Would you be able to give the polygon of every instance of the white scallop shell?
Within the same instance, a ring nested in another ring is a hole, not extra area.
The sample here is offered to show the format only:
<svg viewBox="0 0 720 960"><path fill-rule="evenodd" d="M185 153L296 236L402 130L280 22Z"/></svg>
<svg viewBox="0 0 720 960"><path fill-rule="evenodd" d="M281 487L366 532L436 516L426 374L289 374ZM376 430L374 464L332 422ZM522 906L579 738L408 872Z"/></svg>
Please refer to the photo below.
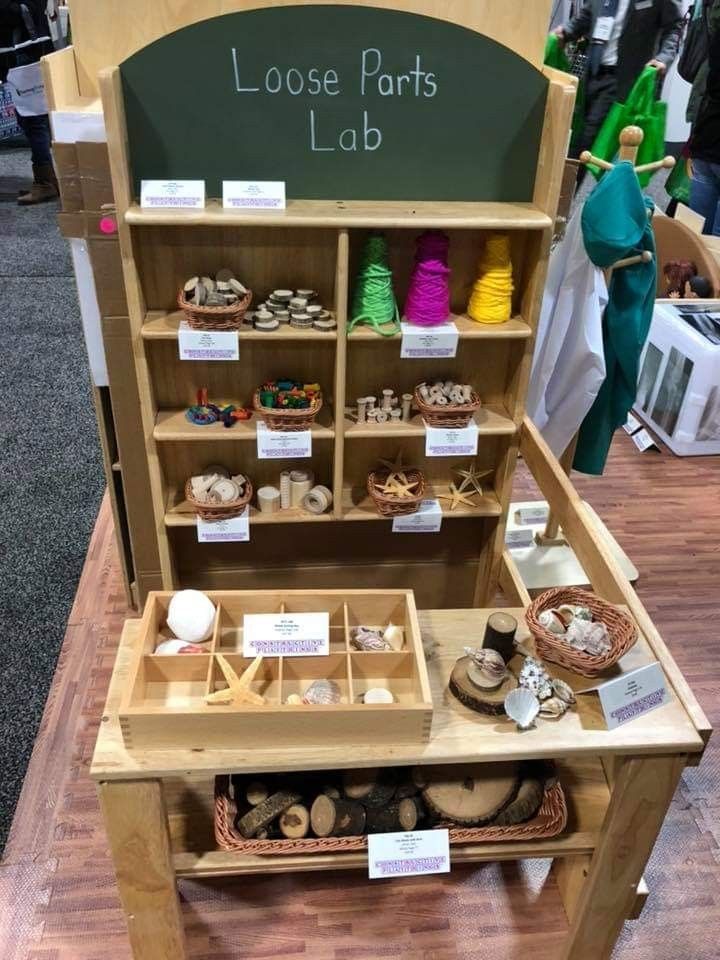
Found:
<svg viewBox="0 0 720 960"><path fill-rule="evenodd" d="M555 697L560 699L569 705L575 703L575 694L571 687L564 681L555 677L552 681L552 689Z"/></svg>
<svg viewBox="0 0 720 960"><path fill-rule="evenodd" d="M514 720L520 730L528 729L532 726L540 710L540 704L536 696L524 687L518 687L507 694L504 703L505 712L510 719Z"/></svg>
<svg viewBox="0 0 720 960"><path fill-rule="evenodd" d="M559 718L568 710L569 704L556 696L552 696L540 705L540 716L551 718Z"/></svg>

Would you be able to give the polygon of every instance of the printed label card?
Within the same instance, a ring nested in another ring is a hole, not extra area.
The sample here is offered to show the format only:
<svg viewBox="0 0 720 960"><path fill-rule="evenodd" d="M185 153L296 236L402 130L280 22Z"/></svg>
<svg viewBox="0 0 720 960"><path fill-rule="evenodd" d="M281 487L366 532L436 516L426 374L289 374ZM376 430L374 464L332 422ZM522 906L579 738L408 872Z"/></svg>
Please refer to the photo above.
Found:
<svg viewBox="0 0 720 960"><path fill-rule="evenodd" d="M449 831L445 829L368 835L368 859L370 879L450 873Z"/></svg>

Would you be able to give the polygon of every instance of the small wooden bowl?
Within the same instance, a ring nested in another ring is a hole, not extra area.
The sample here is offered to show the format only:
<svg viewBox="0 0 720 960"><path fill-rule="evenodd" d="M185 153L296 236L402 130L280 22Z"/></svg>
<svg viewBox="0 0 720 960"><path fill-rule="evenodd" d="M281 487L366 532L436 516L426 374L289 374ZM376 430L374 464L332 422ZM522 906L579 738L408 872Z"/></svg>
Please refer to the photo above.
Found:
<svg viewBox="0 0 720 960"><path fill-rule="evenodd" d="M481 405L481 399L476 392L472 391L472 400L469 404L439 406L428 404L419 393L419 386L414 389L414 397L415 403L424 421L430 426L452 428L467 427L472 419L475 412Z"/></svg>
<svg viewBox="0 0 720 960"><path fill-rule="evenodd" d="M367 490L379 513L383 516L401 516L415 513L424 497L426 486L424 476L421 471L415 468L408 468L403 471L407 477L410 483L417 482L416 493L409 497L403 498L378 491L375 486L376 482L382 483L386 482L390 474L386 471L371 471L367 478Z"/></svg>
<svg viewBox="0 0 720 960"><path fill-rule="evenodd" d="M577 588L555 588L544 592L531 602L525 613L527 625L534 638L538 656L587 677L594 678L613 665L630 650L637 640L637 629L631 619L621 610L593 594ZM552 633L540 624L538 618L543 611L558 608L562 603L589 607L594 620L605 622L612 649L602 656L593 656L583 651L576 650L560 636Z"/></svg>
<svg viewBox="0 0 720 960"><path fill-rule="evenodd" d="M184 313L189 326L196 330L211 330L222 331L239 329L252 300L253 292L248 290L245 296L234 304L223 306L197 306L186 299L184 290L181 289L178 294L177 302L179 307Z"/></svg>
<svg viewBox="0 0 720 960"><path fill-rule="evenodd" d="M253 488L250 481L246 480L244 493L241 498L225 503L209 503L198 501L193 497L191 483L188 479L185 486L185 497L200 518L206 521L215 521L231 519L241 515L252 498L253 494Z"/></svg>
<svg viewBox="0 0 720 960"><path fill-rule="evenodd" d="M306 430L311 427L323 404L321 394L314 398L309 408L268 408L261 405L260 398L260 392L258 388L253 395L253 405L255 410L270 430L292 432Z"/></svg>

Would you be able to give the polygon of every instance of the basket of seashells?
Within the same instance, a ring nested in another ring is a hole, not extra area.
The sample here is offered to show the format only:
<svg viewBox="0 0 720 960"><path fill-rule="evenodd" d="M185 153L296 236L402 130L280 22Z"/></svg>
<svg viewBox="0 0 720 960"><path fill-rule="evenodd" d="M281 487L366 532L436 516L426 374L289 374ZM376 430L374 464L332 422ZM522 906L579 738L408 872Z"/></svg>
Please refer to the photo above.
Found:
<svg viewBox="0 0 720 960"><path fill-rule="evenodd" d="M637 630L631 619L615 606L589 592L575 588L556 588L541 593L528 607L525 614L527 625L535 640L537 653L540 657L587 677L596 677L613 665L632 648L637 639Z"/></svg>
<svg viewBox="0 0 720 960"><path fill-rule="evenodd" d="M228 520L241 515L251 500L253 493L253 488L249 479L240 474L231 476L229 471L222 466L213 464L206 468L199 474L188 479L185 488L185 496L187 501L201 519L208 521Z"/></svg>
<svg viewBox="0 0 720 960"><path fill-rule="evenodd" d="M424 382L417 385L414 392L415 403L424 421L430 426L450 428L460 428L468 426L475 412L481 405L480 397L469 384L460 384L450 380L444 381L438 380L433 383Z"/></svg>
<svg viewBox="0 0 720 960"><path fill-rule="evenodd" d="M200 330L236 330L241 327L247 310L252 300L252 291L248 290L234 275L229 269L221 269L216 275L215 279L195 276L187 280L178 294L177 302L180 309L184 312L187 322L191 329Z"/></svg>

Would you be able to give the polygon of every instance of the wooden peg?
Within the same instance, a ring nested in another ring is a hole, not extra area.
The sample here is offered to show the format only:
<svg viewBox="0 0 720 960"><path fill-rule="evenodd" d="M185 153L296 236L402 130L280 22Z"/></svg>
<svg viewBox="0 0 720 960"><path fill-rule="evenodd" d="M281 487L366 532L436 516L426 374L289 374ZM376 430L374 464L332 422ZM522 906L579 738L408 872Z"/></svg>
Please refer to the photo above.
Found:
<svg viewBox="0 0 720 960"><path fill-rule="evenodd" d="M619 138L620 147L619 152L619 161L629 161L634 163L637 157L638 150L644 139L644 132L639 126L630 125L622 129Z"/></svg>
<svg viewBox="0 0 720 960"><path fill-rule="evenodd" d="M663 168L667 169L671 169L675 166L676 162L675 158L671 156L667 156L662 159L663 160L651 162L634 167L636 173L640 173L652 171Z"/></svg>
<svg viewBox="0 0 720 960"><path fill-rule="evenodd" d="M582 164L592 164L604 170L611 170L615 167L613 164L600 158L596 157L586 150L581 153L579 159Z"/></svg>
<svg viewBox="0 0 720 960"><path fill-rule="evenodd" d="M613 270L621 269L639 263L647 263L653 260L652 252L646 250L639 254L620 259L612 265L610 269Z"/></svg>

